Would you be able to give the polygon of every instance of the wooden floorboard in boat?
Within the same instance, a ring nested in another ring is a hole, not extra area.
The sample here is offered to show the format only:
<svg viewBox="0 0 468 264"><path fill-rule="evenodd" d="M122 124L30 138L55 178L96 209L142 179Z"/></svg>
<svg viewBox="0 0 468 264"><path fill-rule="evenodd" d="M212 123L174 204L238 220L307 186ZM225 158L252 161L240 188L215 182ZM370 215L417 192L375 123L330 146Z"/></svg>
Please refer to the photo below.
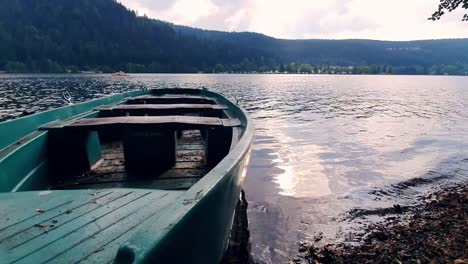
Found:
<svg viewBox="0 0 468 264"><path fill-rule="evenodd" d="M58 183L53 189L79 189L120 188L148 188L172 190L188 189L207 173L205 157L205 142L199 130L188 130L183 132L177 140L176 151L177 155L176 160L176 164L170 169L162 173L158 172L150 172L143 177L129 177L126 171L123 150L122 142L117 141L101 144L102 159L98 166L91 171L67 181Z"/></svg>

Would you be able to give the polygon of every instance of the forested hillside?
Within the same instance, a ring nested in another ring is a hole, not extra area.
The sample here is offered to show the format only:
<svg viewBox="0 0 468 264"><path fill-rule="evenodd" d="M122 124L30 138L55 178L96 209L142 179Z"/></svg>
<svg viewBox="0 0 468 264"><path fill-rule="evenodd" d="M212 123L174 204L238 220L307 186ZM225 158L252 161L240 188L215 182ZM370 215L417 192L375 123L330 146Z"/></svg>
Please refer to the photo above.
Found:
<svg viewBox="0 0 468 264"><path fill-rule="evenodd" d="M403 42L373 41L369 40L282 40L255 33L233 33L195 29L138 16L114 0L0 0L0 70L11 72L74 72L86 70L109 72L120 70L131 72L243 72L262 71L337 73L344 72L349 73L440 74L468 74L468 39Z"/></svg>

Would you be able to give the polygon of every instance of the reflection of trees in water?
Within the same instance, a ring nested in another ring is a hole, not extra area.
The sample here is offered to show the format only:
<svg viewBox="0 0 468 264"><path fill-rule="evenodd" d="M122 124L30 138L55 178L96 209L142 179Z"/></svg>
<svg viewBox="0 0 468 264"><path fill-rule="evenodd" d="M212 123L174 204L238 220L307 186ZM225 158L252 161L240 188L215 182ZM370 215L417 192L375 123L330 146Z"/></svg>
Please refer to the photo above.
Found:
<svg viewBox="0 0 468 264"><path fill-rule="evenodd" d="M250 243L250 233L248 229L248 220L247 213L248 203L245 197L245 193L242 189L241 196L236 207L234 220L231 232L230 239L227 251L221 263L224 264L255 264L250 253L251 244Z"/></svg>

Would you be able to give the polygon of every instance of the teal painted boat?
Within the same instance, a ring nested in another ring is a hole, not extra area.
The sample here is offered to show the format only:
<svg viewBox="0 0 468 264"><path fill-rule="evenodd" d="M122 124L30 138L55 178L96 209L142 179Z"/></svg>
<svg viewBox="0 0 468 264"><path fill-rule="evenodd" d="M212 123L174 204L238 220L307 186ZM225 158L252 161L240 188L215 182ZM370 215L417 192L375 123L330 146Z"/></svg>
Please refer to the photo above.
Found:
<svg viewBox="0 0 468 264"><path fill-rule="evenodd" d="M253 124L245 111L219 94L204 90L188 89L156 89L154 90L129 92L48 111L0 124L0 263L219 263L227 247L235 209L246 173L253 136Z"/></svg>

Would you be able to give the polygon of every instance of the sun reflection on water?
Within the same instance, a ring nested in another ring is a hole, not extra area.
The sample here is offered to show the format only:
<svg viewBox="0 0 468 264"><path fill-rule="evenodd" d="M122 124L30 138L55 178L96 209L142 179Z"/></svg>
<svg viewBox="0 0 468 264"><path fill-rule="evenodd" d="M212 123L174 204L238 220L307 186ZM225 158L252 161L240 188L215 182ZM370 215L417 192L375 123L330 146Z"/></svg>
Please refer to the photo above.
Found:
<svg viewBox="0 0 468 264"><path fill-rule="evenodd" d="M286 151L279 151L276 158L273 161L282 172L274 177L274 181L282 191L278 192L282 195L298 197L312 197L328 195L332 193L329 187L329 180L327 176L319 154L325 152L327 148L316 145L309 145L307 146L303 146L295 147Z"/></svg>

